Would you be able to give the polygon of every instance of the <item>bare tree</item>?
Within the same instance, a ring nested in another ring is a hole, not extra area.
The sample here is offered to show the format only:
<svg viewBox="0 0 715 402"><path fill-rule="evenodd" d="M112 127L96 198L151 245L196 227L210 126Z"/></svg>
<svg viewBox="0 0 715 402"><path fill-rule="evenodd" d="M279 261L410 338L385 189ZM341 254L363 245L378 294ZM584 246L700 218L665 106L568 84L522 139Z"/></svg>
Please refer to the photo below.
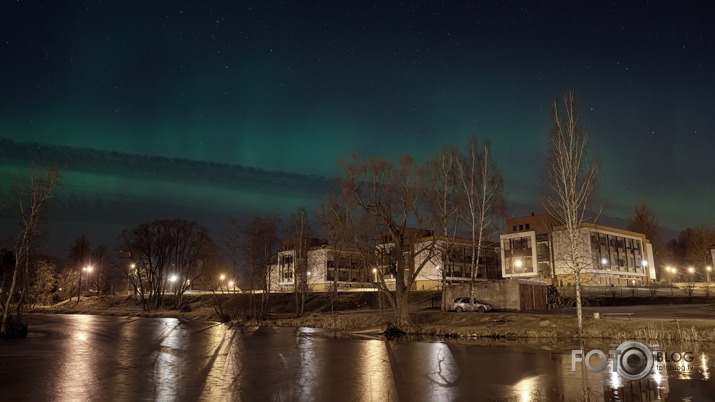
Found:
<svg viewBox="0 0 715 402"><path fill-rule="evenodd" d="M228 260L231 265L232 277L236 283L240 283L241 277L239 270L239 264L241 255L240 250L241 244L240 246L241 227L237 219L231 217L228 221L228 226L225 231L220 234L218 242L219 244L224 250L227 255Z"/></svg>
<svg viewBox="0 0 715 402"><path fill-rule="evenodd" d="M474 310L475 282L478 276L479 256L486 238L492 235L498 227L497 219L506 216L506 204L503 193L503 180L490 151L490 144L486 140L481 146L476 138L472 137L467 148L467 153L456 160L459 173L458 180L462 190L463 200L460 210L460 216L467 228L471 241L470 296L470 309ZM486 278L486 271L483 276Z"/></svg>
<svg viewBox="0 0 715 402"><path fill-rule="evenodd" d="M14 301L18 321L20 320L22 308L28 285L26 280L19 281L20 278L27 279L29 275L31 256L35 250L38 242L44 233L42 224L48 202L53 196L53 192L60 180L60 173L57 169L49 167L39 170L30 167L28 176L25 180L18 179L14 188L14 194L17 200L17 204L20 219L18 232L13 242L13 249L15 257L15 262L6 301L4 305L2 320L0 327L0 335L6 335L9 312ZM18 299L14 298L17 286L21 289Z"/></svg>
<svg viewBox="0 0 715 402"><path fill-rule="evenodd" d="M663 257L663 248L662 231L654 212L652 208L642 201L641 203L634 205L634 213L633 217L629 219L627 228L631 231L644 234L651 243L652 244L654 257L660 260L660 257ZM661 276L660 269L662 265L656 264L656 269L658 269L658 276ZM653 282L657 278L651 278Z"/></svg>
<svg viewBox="0 0 715 402"><path fill-rule="evenodd" d="M429 208L433 211L434 223L434 233L439 234L443 238L441 242L436 243L437 248L436 252L439 256L440 261L441 291L441 311L446 312L449 307L446 297L448 268L453 263L452 258L456 235L459 224L459 203L461 194L458 179L458 164L459 155L453 147L444 147L434 157L427 161L425 170L427 183L425 187L426 198L429 203Z"/></svg>
<svg viewBox="0 0 715 402"><path fill-rule="evenodd" d="M241 239L241 249L245 263L249 268L249 279L251 290L251 302L250 309L254 318L263 319L267 315L272 282L271 281L271 257L277 250L279 244L278 233L278 219L274 217L263 217L255 216L251 222L242 228ZM262 290L260 307L255 301L256 290Z"/></svg>
<svg viewBox="0 0 715 402"><path fill-rule="evenodd" d="M423 267L434 257L435 243L433 236L429 242L416 242L419 235L427 228L428 222L420 195L425 185L420 180L418 164L409 156L400 157L398 166L377 158L365 160L354 155L351 159L344 161L345 176L340 183L344 192L358 208L366 212L372 217L377 234L385 233L388 239L377 248L381 267L379 271L379 286L392 306L395 320L395 326L399 329L410 331L416 327L409 316L409 297L410 291ZM394 280L395 286L394 296L388 289L385 279L388 274ZM420 263L416 263L418 255Z"/></svg>
<svg viewBox="0 0 715 402"><path fill-rule="evenodd" d="M205 272L207 258L216 248L209 235L208 229L195 222L178 219L170 221L172 238L171 246L171 271L168 276L175 298L174 302L177 309L183 305L183 295L189 288L191 284L203 276Z"/></svg>
<svg viewBox="0 0 715 402"><path fill-rule="evenodd" d="M305 207L301 207L291 216L290 231L295 241L293 253L294 255L293 261L294 273L293 277L296 308L296 316L303 315L305 302L305 296L309 289L308 281L309 281L308 251L309 247L308 239L311 232L311 226L308 217L307 211Z"/></svg>
<svg viewBox="0 0 715 402"><path fill-rule="evenodd" d="M51 293L55 287L55 276L56 258L46 255L31 255L30 269L27 278L21 278L21 280L27 282L25 304L31 308L39 304L48 304L51 300Z"/></svg>
<svg viewBox="0 0 715 402"><path fill-rule="evenodd" d="M68 256L65 259L63 270L67 272L67 275L72 277L76 280L77 286L76 292L77 298L77 303L79 303L81 299L82 285L82 277L86 274L87 270L91 265L91 250L90 243L86 236L83 235L78 238L70 249Z"/></svg>
<svg viewBox="0 0 715 402"><path fill-rule="evenodd" d="M141 224L134 228L123 231L120 237L120 248L129 260L124 264L134 268L127 271L128 276L146 311L156 309L162 305L167 286L176 293L176 307L180 306L183 294L189 286L204 274L203 256L215 247L208 234L208 230L195 223L179 219L173 220L156 220L150 223Z"/></svg>
<svg viewBox="0 0 715 402"><path fill-rule="evenodd" d="M698 227L686 229L679 237L685 245L685 258L687 265L696 267L698 271L711 264L711 259L710 248L715 242L715 227L699 226Z"/></svg>
<svg viewBox="0 0 715 402"><path fill-rule="evenodd" d="M573 91L563 95L563 113L561 113L558 103L554 99L552 116L554 124L549 134L550 144L547 161L546 188L544 206L556 224L564 228L560 233L564 246L559 259L566 271L573 275L575 284L578 328L579 338L583 333L583 317L581 291L581 272L592 265L591 258L581 251L583 240L582 225L587 219L586 214L587 206L595 186L597 175L597 164L589 158L587 145L588 132L580 123L575 105Z"/></svg>

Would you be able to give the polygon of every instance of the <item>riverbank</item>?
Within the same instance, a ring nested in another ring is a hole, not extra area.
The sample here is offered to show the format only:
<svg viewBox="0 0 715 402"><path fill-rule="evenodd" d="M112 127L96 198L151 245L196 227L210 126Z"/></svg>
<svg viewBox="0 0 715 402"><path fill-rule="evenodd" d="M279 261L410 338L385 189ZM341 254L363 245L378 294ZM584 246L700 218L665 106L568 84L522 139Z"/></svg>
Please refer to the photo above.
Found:
<svg viewBox="0 0 715 402"><path fill-rule="evenodd" d="M47 307L37 307L31 311L41 313L62 313L149 317L170 317L185 320L219 321L230 322L236 325L260 325L280 327L307 327L322 328L344 333L377 331L392 320L392 312L374 294L346 293L331 301L328 295L312 295L306 300L305 311L302 316L296 318L294 295L271 295L271 308L266 319L260 322L249 320L250 295L244 294L230 295L187 295L182 309L171 308L171 300L167 300L167 306L146 313L133 297L84 297L79 304L74 300ZM575 317L570 316L517 312L459 313L452 312L442 313L435 306L435 295L428 292L416 292L411 303L411 313L418 334L459 339L488 338L492 339L557 341L576 338L577 328ZM615 341L634 339L651 342L715 342L715 320L638 319L621 316L597 319L592 317L584 317L584 337L588 339L609 339Z"/></svg>

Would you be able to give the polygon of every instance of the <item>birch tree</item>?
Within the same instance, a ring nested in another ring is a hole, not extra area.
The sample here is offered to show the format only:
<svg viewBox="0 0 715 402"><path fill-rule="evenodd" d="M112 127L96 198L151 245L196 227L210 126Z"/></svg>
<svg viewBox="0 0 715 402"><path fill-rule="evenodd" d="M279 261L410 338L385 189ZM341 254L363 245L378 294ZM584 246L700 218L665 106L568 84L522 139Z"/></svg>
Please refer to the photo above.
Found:
<svg viewBox="0 0 715 402"><path fill-rule="evenodd" d="M544 207L551 216L556 226L560 226L559 231L562 248L561 255L557 257L565 270L574 278L579 338L583 333L583 316L581 290L581 272L592 265L591 258L581 251L583 242L582 224L587 220L587 207L595 186L597 175L597 165L589 156L587 145L589 134L585 127L581 125L575 105L573 91L563 95L561 108L555 99L552 112L553 125L549 135L550 145L547 158L546 187Z"/></svg>
<svg viewBox="0 0 715 402"><path fill-rule="evenodd" d="M18 178L14 188L14 192L19 212L19 225L18 232L13 241L13 250L15 259L7 295L2 314L2 322L0 326L0 337L7 334L11 307L14 305L16 319L20 320L23 305L26 293L32 255L35 251L39 241L44 233L42 225L48 203L53 197L54 191L60 180L60 173L57 169L49 167L39 170L31 166L27 178L23 179ZM19 289L20 295L15 297Z"/></svg>
<svg viewBox="0 0 715 402"><path fill-rule="evenodd" d="M452 256L459 220L459 184L457 178L457 165L458 153L453 147L445 147L426 163L426 182L425 189L429 207L433 211L434 225L434 233L439 234L443 239L436 246L436 252L440 261L441 291L441 311L446 312L449 307L446 297L448 267L453 263Z"/></svg>
<svg viewBox="0 0 715 402"><path fill-rule="evenodd" d="M503 179L491 154L490 142L486 141L480 144L476 138L472 137L469 142L466 153L456 160L459 184L462 195L462 204L459 211L462 222L466 225L471 243L470 294L470 310L474 310L475 284L478 275L479 261L479 255L486 238L492 235L498 226L498 219L506 216L506 204L503 193Z"/></svg>

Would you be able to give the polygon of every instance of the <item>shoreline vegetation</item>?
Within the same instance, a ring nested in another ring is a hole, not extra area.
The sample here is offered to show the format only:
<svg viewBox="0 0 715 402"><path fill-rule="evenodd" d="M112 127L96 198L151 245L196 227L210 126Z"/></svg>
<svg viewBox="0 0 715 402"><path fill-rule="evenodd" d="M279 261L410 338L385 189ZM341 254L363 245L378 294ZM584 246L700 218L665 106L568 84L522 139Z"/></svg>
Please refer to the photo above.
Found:
<svg viewBox="0 0 715 402"><path fill-rule="evenodd" d="M313 293L307 298L305 313L299 317L295 315L294 294L270 294L271 308L265 320L248 319L251 294L221 294L185 295L182 309L172 308L173 298L167 295L164 306L157 310L143 311L140 302L133 297L121 296L84 296L79 304L75 299L65 301L53 306L37 306L29 313L55 313L147 317L165 317L190 320L225 322L240 326L299 327L319 328L338 334L378 334L389 328L393 315L385 300L380 301L376 293L354 292L331 297L326 293ZM460 340L488 339L519 343L570 341L577 339L577 322L575 316L541 314L537 311L531 312L500 311L485 313L440 313L436 292L415 292L411 298L410 312L413 321L418 328L416 333L408 334ZM656 343L688 342L715 342L715 320L646 319L617 317L596 319L584 316L584 339L589 340L609 340L618 342L630 339Z"/></svg>

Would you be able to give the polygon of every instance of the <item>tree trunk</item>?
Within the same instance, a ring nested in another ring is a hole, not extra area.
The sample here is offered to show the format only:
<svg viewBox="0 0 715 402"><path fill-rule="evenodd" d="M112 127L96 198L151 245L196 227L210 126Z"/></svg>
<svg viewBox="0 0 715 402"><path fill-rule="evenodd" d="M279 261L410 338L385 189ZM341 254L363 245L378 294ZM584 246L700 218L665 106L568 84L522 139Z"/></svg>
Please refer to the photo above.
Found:
<svg viewBox="0 0 715 402"><path fill-rule="evenodd" d="M412 321L409 312L409 289L405 289L399 292L396 292L395 303L397 308L394 310L395 320L394 324L397 329L407 333L415 332L414 331L416 327Z"/></svg>
<svg viewBox="0 0 715 402"><path fill-rule="evenodd" d="M578 334L580 339L583 335L583 315L582 304L581 289L580 274L578 271L575 275L575 279L574 281L575 285L576 301L577 312Z"/></svg>
<svg viewBox="0 0 715 402"><path fill-rule="evenodd" d="M12 298L15 288L17 281L17 274L18 268L16 263L14 268L13 275L10 288L8 294L7 301L4 308L3 313L2 322L0 325L0 335L5 335L7 330L8 315L9 313Z"/></svg>

